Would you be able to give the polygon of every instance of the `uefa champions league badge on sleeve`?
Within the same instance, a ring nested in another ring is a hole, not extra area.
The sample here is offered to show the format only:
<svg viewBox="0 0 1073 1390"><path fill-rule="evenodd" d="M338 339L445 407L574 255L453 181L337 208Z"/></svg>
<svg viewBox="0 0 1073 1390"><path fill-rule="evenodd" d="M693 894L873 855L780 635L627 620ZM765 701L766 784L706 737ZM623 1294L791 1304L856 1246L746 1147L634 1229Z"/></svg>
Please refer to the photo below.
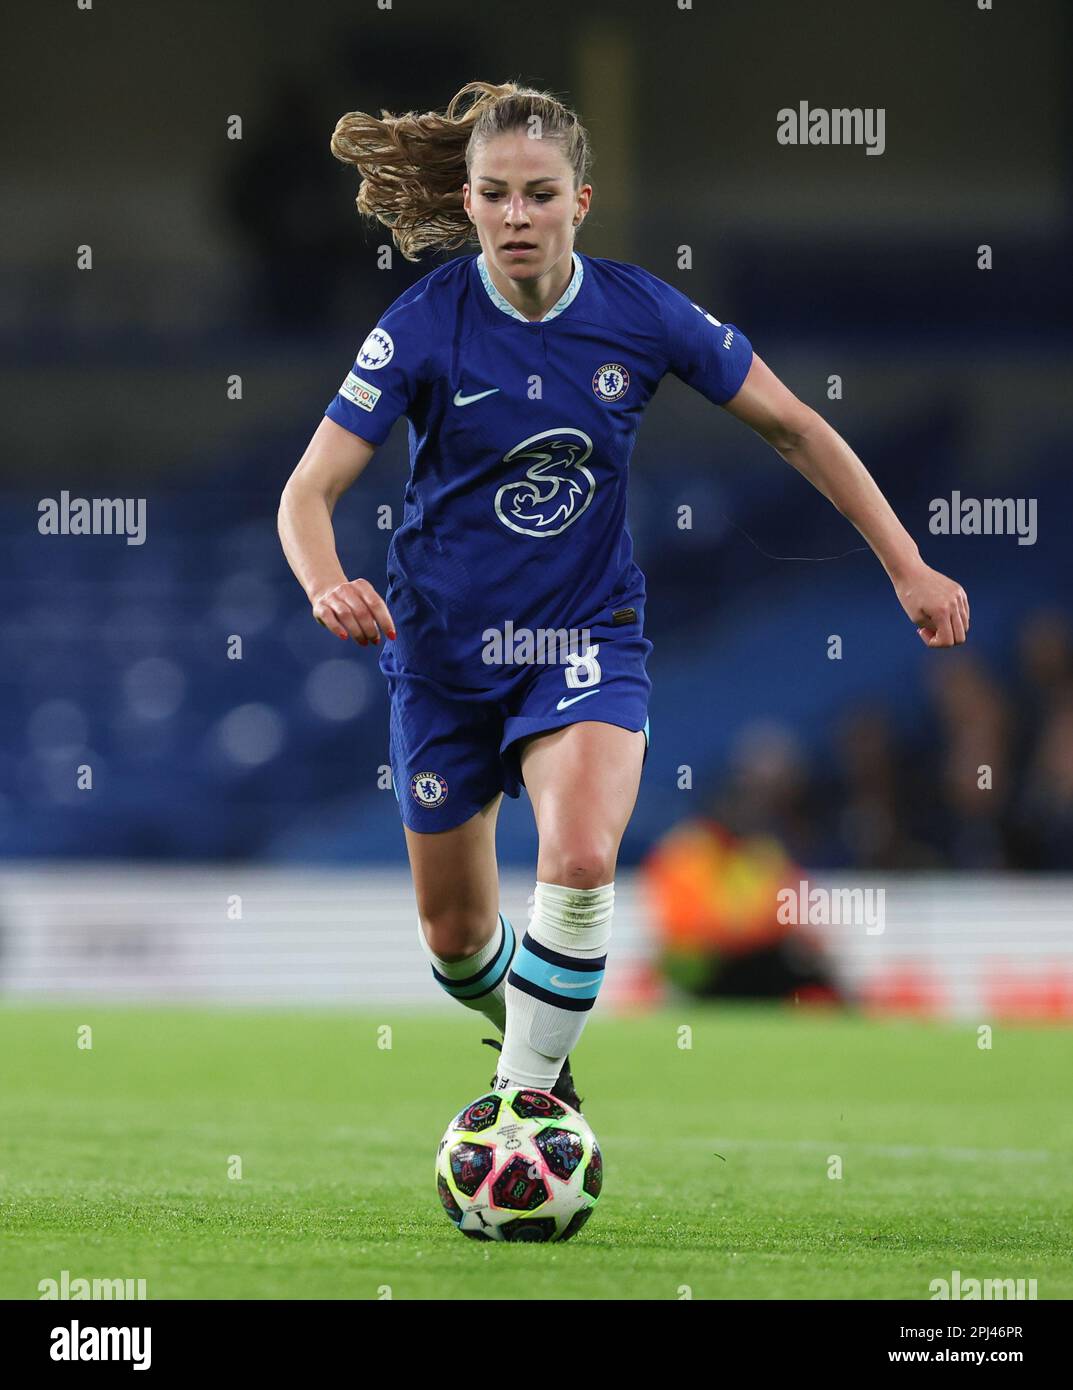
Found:
<svg viewBox="0 0 1073 1390"><path fill-rule="evenodd" d="M418 804L426 808L434 808L442 804L446 798L448 791L446 780L435 772L420 772L411 779L410 787L412 796Z"/></svg>
<svg viewBox="0 0 1073 1390"><path fill-rule="evenodd" d="M377 370L387 365L392 359L394 352L394 344L391 335L384 329L377 327L369 333L358 352L357 361L365 370Z"/></svg>

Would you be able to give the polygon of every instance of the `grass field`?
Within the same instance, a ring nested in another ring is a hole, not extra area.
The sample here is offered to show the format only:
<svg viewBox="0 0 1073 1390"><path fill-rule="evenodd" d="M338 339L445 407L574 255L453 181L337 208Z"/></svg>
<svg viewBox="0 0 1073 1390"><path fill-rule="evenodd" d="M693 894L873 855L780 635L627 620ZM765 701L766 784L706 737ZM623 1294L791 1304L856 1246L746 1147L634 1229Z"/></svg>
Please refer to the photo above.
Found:
<svg viewBox="0 0 1073 1390"><path fill-rule="evenodd" d="M480 1016L8 1006L0 1010L0 1298L38 1298L38 1281L61 1276L146 1278L149 1298L349 1298L462 1298L677 1299L686 1285L694 1298L926 1298L933 1278L1036 1278L1039 1299L1073 1298L1070 1078L1073 1074L1073 1032L996 1026L991 1051L979 1050L975 1027L936 1026L788 1010L690 1008L626 1018L594 1016L574 1060L579 1089L606 1156L606 1182L597 1212L578 1238L564 1246L486 1245L461 1239L438 1207L432 1173L436 1143L452 1114L486 1087L495 1064ZM92 1050L76 1047L76 1029L92 1025ZM829 1155L841 1155L843 1178L828 1178ZM376 1045L382 1023L393 1027L390 1051ZM231 1155L242 1158L241 1180L227 1177ZM692 1048L677 1046L682 1024L692 1027Z"/></svg>

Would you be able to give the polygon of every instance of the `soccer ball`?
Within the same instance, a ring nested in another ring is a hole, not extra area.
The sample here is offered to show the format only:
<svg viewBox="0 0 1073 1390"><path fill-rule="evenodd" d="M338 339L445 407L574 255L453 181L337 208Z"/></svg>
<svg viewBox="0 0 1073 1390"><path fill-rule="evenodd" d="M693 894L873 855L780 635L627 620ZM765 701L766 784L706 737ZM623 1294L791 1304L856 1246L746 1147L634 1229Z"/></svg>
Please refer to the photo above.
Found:
<svg viewBox="0 0 1073 1390"><path fill-rule="evenodd" d="M603 1159L591 1127L580 1113L541 1090L517 1088L482 1096L463 1109L449 1125L439 1145L436 1160L437 1193L448 1216L463 1235L480 1240L545 1242L571 1239L590 1217L603 1185Z"/></svg>

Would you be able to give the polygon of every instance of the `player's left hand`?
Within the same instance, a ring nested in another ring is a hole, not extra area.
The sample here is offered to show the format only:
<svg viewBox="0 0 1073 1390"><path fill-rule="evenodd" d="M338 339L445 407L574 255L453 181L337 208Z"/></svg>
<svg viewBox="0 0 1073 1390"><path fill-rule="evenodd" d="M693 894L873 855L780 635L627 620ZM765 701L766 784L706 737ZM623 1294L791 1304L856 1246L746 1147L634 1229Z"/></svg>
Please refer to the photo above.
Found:
<svg viewBox="0 0 1073 1390"><path fill-rule="evenodd" d="M908 575L895 584L896 593L904 610L917 627L917 631L925 645L932 648L942 648L964 644L970 625L970 611L966 593L959 583L922 563Z"/></svg>

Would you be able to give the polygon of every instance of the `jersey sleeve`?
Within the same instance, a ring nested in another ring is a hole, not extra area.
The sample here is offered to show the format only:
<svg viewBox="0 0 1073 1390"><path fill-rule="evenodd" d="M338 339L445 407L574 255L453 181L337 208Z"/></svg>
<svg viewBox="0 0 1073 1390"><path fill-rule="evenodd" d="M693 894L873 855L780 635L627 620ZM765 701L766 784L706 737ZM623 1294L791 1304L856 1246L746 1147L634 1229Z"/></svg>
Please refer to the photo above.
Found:
<svg viewBox="0 0 1073 1390"><path fill-rule="evenodd" d="M747 376L753 357L753 348L748 338L737 326L721 322L674 287L653 276L666 338L667 370L716 404L724 404L736 394Z"/></svg>
<svg viewBox="0 0 1073 1390"><path fill-rule="evenodd" d="M420 302L403 299L392 304L365 339L346 378L324 412L337 424L378 446L386 440L396 420L411 409L423 378L429 338Z"/></svg>

